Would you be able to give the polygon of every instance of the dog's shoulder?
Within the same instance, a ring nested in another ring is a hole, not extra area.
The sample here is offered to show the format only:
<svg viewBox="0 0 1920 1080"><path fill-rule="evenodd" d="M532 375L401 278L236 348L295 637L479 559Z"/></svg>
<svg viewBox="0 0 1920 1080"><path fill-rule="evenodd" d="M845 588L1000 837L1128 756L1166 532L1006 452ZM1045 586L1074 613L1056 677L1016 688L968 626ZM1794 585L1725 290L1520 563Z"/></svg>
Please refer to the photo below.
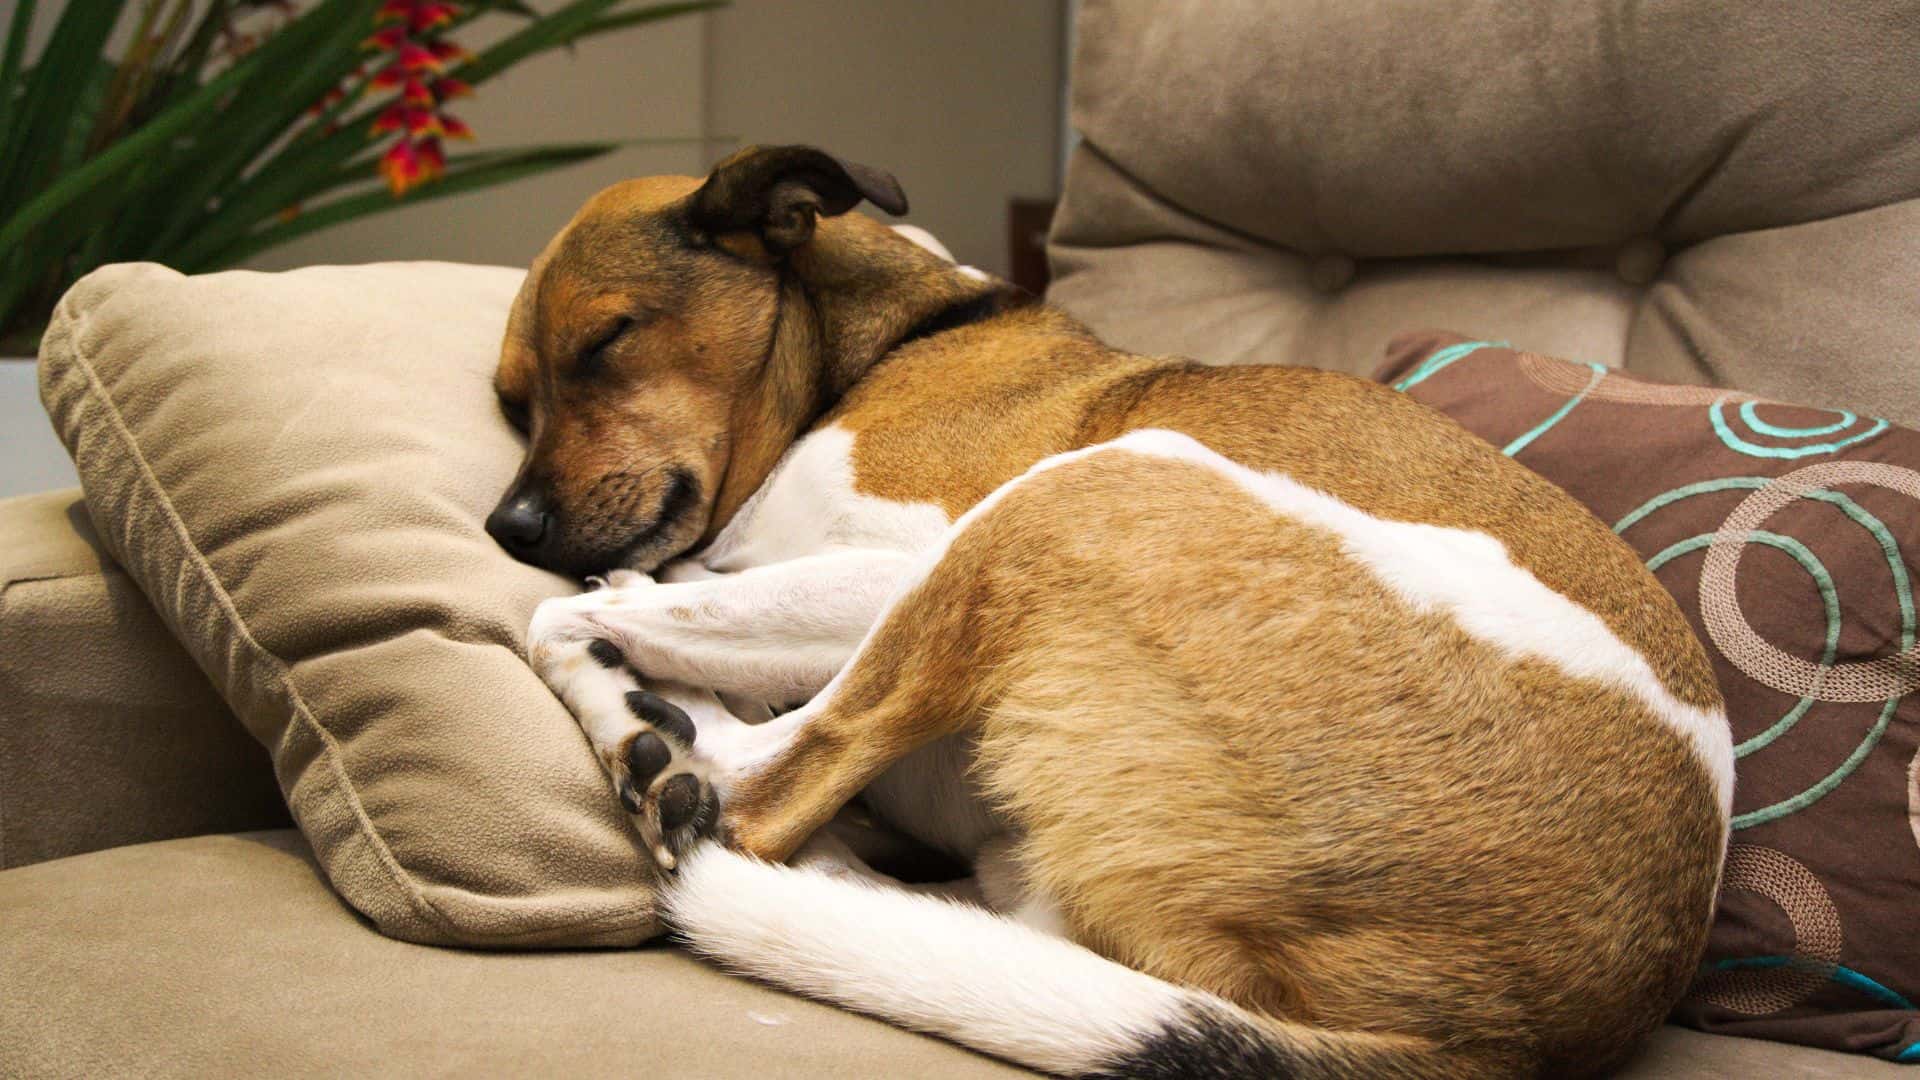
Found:
<svg viewBox="0 0 1920 1080"><path fill-rule="evenodd" d="M856 488L878 498L935 503L956 518L1002 483L1044 457L1087 444L1089 419L1133 400L1128 386L1181 362L1126 354L1104 345L1073 318L1042 304L1005 311L905 343L870 370L821 423L850 431Z"/></svg>

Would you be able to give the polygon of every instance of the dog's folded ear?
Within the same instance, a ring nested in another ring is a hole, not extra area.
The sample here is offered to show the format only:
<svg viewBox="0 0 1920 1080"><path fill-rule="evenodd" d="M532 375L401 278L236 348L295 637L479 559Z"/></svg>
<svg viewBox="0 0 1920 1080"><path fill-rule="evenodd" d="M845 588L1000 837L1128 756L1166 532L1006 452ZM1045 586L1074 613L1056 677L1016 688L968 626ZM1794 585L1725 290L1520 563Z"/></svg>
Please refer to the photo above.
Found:
<svg viewBox="0 0 1920 1080"><path fill-rule="evenodd" d="M887 172L843 161L814 147L797 146L747 147L722 160L691 198L690 220L696 227L718 235L752 230L771 254L782 255L806 243L811 238L818 215L837 215L849 211L864 198L890 214L899 215L907 212L907 200L898 182Z"/></svg>

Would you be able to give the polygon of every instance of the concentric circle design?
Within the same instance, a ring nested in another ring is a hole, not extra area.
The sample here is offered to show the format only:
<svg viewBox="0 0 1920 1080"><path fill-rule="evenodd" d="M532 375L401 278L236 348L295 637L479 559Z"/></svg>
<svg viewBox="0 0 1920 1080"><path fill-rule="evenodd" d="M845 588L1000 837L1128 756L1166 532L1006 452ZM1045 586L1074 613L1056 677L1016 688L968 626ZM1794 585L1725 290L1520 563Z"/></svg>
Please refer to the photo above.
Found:
<svg viewBox="0 0 1920 1080"><path fill-rule="evenodd" d="M1833 453L1872 438L1888 430L1890 426L1885 419L1869 418L1870 422L1849 434L1828 441L1787 445L1767 445L1754 442L1736 431L1726 415L1725 405L1738 398L1727 395L1709 405L1709 419L1717 437L1727 448L1751 457L1788 460ZM1745 400L1737 415L1751 433L1774 438L1797 439L1819 438L1839 434L1855 427L1861 419L1851 412L1839 411L1840 420L1836 423L1805 428L1780 427L1763 421L1757 415L1755 400Z"/></svg>
<svg viewBox="0 0 1920 1080"><path fill-rule="evenodd" d="M1884 694L1884 705L1850 753L1826 775L1790 797L1735 816L1729 824L1735 831L1761 825L1811 806L1836 788L1866 760L1885 734L1903 695L1920 676L1920 666L1915 665L1916 633L1915 597L1898 540L1882 521L1845 494L1823 485L1845 483L1871 483L1920 499L1920 472L1874 462L1834 462L1805 467L1779 478L1729 477L1688 484L1653 497L1614 525L1621 535L1663 507L1703 494L1731 490L1752 490L1715 533L1683 541L1654 556L1648 566L1655 569L1681 554L1707 546L1709 562L1702 567L1700 616L1715 647L1750 679L1801 699L1791 710L1763 732L1735 747L1741 758L1766 746L1800 721L1814 702L1872 701ZM1832 622L1837 601L1830 575L1804 546L1752 527L1798 497L1831 504L1868 534L1886 559L1902 623L1899 655L1846 666L1834 664ZM1739 612L1735 582L1741 550L1751 543L1768 543L1789 553L1814 577L1829 615L1828 643L1817 663L1792 656L1762 640Z"/></svg>
<svg viewBox="0 0 1920 1080"><path fill-rule="evenodd" d="M1839 461L1807 466L1777 478L1744 499L1721 525L1707 551L1700 579L1701 618L1715 646L1747 676L1782 693L1832 702L1866 702L1898 698L1920 687L1920 650L1915 649L1913 603L1910 589L1902 589L1902 652L1872 660L1822 665L1785 652L1762 639L1740 612L1735 592L1738 566L1748 535L1773 514L1794 501L1833 485L1853 483L1885 487L1920 501L1920 472L1877 462ZM1905 586L1908 580L1898 550L1887 552L1897 582Z"/></svg>
<svg viewBox="0 0 1920 1080"><path fill-rule="evenodd" d="M1857 415L1848 410L1837 410L1839 419L1829 424L1800 428L1778 426L1767 422L1758 416L1756 401L1748 400L1741 405L1739 416L1749 428L1763 435L1785 438L1808 438L1838 433L1852 426L1858 419Z"/></svg>
<svg viewBox="0 0 1920 1080"><path fill-rule="evenodd" d="M1806 546L1793 538L1769 532L1755 531L1747 536L1747 542L1764 544L1786 553L1811 577L1820 596L1826 624L1820 663L1824 666L1832 665L1837 650L1842 621L1836 586L1827 568ZM1795 727L1816 701L1813 697L1802 696L1787 712L1761 732L1736 745L1733 750L1737 760L1765 747ZM1647 559L1647 568L1655 573L1675 558L1708 547L1716 537L1714 533L1704 533L1676 543Z"/></svg>
<svg viewBox="0 0 1920 1080"><path fill-rule="evenodd" d="M1772 1014L1798 1005L1826 985L1841 960L1843 933L1838 910L1819 879L1798 861L1781 852L1756 845L1736 844L1729 847L1721 887L1722 894L1739 890L1754 893L1778 907L1789 919L1794 937L1787 962L1760 967L1721 967L1704 975L1696 987L1695 996L1711 1004L1748 1016Z"/></svg>

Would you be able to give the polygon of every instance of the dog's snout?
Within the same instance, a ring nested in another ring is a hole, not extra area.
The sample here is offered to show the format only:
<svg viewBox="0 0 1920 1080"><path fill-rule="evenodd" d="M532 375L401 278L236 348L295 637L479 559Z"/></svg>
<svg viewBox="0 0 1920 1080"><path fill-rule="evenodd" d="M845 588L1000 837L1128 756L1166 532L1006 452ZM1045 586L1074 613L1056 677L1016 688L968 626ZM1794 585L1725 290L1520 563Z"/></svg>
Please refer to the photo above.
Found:
<svg viewBox="0 0 1920 1080"><path fill-rule="evenodd" d="M552 516L542 499L535 493L521 492L511 494L498 505L486 520L486 531L507 551L521 559L531 561L551 532Z"/></svg>

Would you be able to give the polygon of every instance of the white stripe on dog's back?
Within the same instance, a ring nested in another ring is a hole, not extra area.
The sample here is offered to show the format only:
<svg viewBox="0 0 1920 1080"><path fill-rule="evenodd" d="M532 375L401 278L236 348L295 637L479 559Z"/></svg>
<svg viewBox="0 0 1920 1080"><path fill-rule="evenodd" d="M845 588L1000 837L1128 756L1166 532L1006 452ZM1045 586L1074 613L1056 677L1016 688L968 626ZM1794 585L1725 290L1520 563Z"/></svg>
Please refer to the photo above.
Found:
<svg viewBox="0 0 1920 1080"><path fill-rule="evenodd" d="M1731 735L1724 711L1697 708L1675 699L1640 653L1619 639L1596 614L1551 589L1511 560L1505 546L1491 535L1461 529L1378 518L1332 496L1303 485L1282 474L1255 472L1217 453L1185 434L1158 429L1136 431L1106 443L1049 458L1035 465L1027 476L1100 452L1125 451L1191 462L1228 478L1281 514L1339 535L1344 551L1367 567L1417 611L1443 610L1468 633L1513 655L1544 660L1573 676L1594 680L1631 694L1689 742L1712 782L1724 825L1731 815L1734 763ZM958 521L950 534L957 534L993 497ZM1017 479L995 492L996 496L1019 483Z"/></svg>

